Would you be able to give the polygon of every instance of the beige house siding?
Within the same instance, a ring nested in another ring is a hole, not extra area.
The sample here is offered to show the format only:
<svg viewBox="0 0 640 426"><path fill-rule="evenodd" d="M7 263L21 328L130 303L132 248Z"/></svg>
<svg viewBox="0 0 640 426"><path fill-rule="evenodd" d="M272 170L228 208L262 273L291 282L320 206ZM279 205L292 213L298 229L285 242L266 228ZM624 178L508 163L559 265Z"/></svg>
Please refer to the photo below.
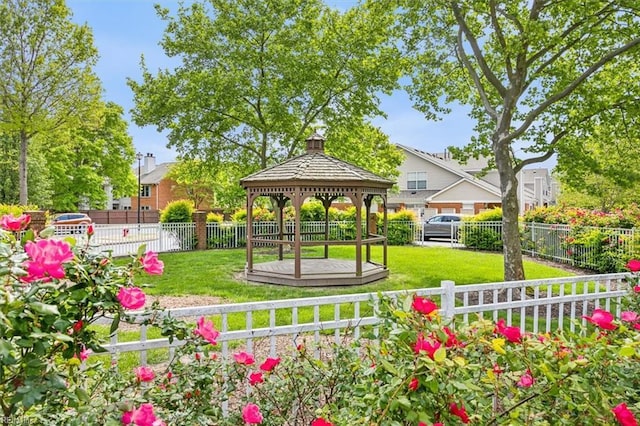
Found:
<svg viewBox="0 0 640 426"><path fill-rule="evenodd" d="M463 201L474 202L498 203L501 201L499 196L488 191L468 181L461 181L461 182L431 197L430 202L448 203L451 202L465 202Z"/></svg>
<svg viewBox="0 0 640 426"><path fill-rule="evenodd" d="M436 189L436 190L448 187L461 178L457 175L445 169L433 165L411 153L405 153L406 157L405 160L400 167L400 175L398 179L398 185L401 190L407 190L408 173L413 172L427 172L427 189Z"/></svg>

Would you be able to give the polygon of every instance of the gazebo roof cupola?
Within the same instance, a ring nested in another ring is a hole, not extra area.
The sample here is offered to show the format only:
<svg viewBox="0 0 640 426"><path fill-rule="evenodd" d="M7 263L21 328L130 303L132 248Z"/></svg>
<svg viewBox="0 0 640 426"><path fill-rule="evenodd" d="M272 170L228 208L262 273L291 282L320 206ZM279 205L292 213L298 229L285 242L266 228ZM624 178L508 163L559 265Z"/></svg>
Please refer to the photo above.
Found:
<svg viewBox="0 0 640 426"><path fill-rule="evenodd" d="M320 153L324 153L324 146L325 138L315 132L314 134L309 137L306 141L306 149L307 153L313 153L317 152Z"/></svg>

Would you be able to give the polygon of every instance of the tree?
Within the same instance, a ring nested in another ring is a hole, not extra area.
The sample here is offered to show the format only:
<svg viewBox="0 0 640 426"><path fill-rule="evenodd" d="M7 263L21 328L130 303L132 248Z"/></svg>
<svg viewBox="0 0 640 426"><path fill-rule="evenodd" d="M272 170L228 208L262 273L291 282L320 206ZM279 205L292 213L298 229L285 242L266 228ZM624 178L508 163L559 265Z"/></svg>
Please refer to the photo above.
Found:
<svg viewBox="0 0 640 426"><path fill-rule="evenodd" d="M113 197L118 198L136 193L136 179L131 169L131 165L135 158L135 152L131 138L128 132L128 123L123 119L123 108L111 101L105 104L97 105L91 120L75 128L64 127L46 137L41 136L36 139L34 147L42 152L49 167L52 181L53 195L50 207L59 211L70 210L75 212L81 204L87 204L89 208L107 209L105 186L110 185Z"/></svg>
<svg viewBox="0 0 640 426"><path fill-rule="evenodd" d="M319 0L284 0L276 2L264 0L223 0L196 3L180 7L175 18L165 9L157 7L158 14L168 25L161 44L168 56L181 58L181 65L172 71L162 69L155 77L143 66L142 83L129 80L136 106L132 116L138 125L155 125L160 130L169 129L169 145L187 158L220 158L222 162L248 167L244 174L269 166L302 152L304 140L311 132L314 123L322 121L330 128L362 127L368 118L381 114L376 97L379 92L388 93L397 87L402 62L388 32L394 17L378 10L359 7L343 13L328 8ZM367 152L372 148L366 142L356 147Z"/></svg>
<svg viewBox="0 0 640 426"><path fill-rule="evenodd" d="M443 103L454 102L471 105L471 116L477 120L477 135L464 150L465 155L491 154L500 177L503 215L504 270L506 280L524 279L518 224L517 174L525 166L548 159L570 140L589 132L593 124L605 119L610 111L632 108L638 97L638 88L617 80L616 75L628 75L628 70L635 70L640 40L639 6L636 0L566 0L562 1L524 0L428 0L420 1L406 0L398 13L405 30L407 51L412 55L415 64L411 92L418 106L430 119L447 110Z"/></svg>
<svg viewBox="0 0 640 426"><path fill-rule="evenodd" d="M19 200L21 204L28 204L28 173L27 168L28 146L34 136L52 132L64 126L81 123L90 112L95 102L100 96L101 87L91 68L98 58L90 30L86 25L76 25L70 21L70 11L62 0L5 0L0 5L0 110L0 133L19 140Z"/></svg>

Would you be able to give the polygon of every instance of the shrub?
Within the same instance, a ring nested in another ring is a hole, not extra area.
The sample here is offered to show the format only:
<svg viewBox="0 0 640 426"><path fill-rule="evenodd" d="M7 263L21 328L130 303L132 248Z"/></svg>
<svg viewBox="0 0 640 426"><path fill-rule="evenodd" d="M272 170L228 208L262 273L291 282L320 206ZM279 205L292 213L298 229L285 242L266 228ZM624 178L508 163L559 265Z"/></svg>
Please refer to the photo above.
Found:
<svg viewBox="0 0 640 426"><path fill-rule="evenodd" d="M166 208L161 212L160 221L162 223L185 223L192 222L192 215L194 211L193 206L191 201L187 200L176 200L167 204Z"/></svg>
<svg viewBox="0 0 640 426"><path fill-rule="evenodd" d="M209 223L222 223L224 219L224 215L212 212L209 212L206 217L206 222Z"/></svg>
<svg viewBox="0 0 640 426"><path fill-rule="evenodd" d="M403 210L395 213L389 214L388 219L388 228L387 237L389 245L404 245L413 243L415 239L413 223L414 225L416 218L414 212L407 210ZM381 229L383 219L381 215L378 215L378 228Z"/></svg>
<svg viewBox="0 0 640 426"><path fill-rule="evenodd" d="M500 223L492 224L482 223L485 222L500 222L502 219L502 208L495 208L478 214L466 220L464 225L461 229L459 241L469 248L482 250L497 251L502 250L502 227Z"/></svg>
<svg viewBox="0 0 640 426"><path fill-rule="evenodd" d="M28 211L34 211L38 210L38 207L33 205L22 206L18 205L0 204L0 217L7 215L11 215L17 217Z"/></svg>

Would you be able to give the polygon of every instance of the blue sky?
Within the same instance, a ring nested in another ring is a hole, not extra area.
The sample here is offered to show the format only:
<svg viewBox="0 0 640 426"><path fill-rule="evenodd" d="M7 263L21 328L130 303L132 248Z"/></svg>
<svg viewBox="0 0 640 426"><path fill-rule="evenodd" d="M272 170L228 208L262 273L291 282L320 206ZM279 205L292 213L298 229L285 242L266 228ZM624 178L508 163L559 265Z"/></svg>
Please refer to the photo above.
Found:
<svg viewBox="0 0 640 426"><path fill-rule="evenodd" d="M133 106L133 95L126 83L127 78L141 79L140 58L143 54L150 71L171 66L171 62L158 44L164 31L164 23L156 16L152 0L67 0L75 22L88 24L93 30L94 42L101 56L95 70L102 81L106 100L115 102L123 106L129 120L129 111ZM468 142L473 132L474 123L467 118L465 109L457 108L440 122L427 121L421 113L413 109L411 101L406 93L399 91L390 96L381 96L381 109L387 114L387 118L377 118L373 122L390 136L391 141L431 152L441 152L448 146L461 146ZM176 153L166 147L166 137L151 126L141 128L130 122L129 128L136 150L145 153L153 153L159 162L174 161ZM349 0L327 0L330 6L345 8L355 3ZM178 1L156 1L175 11L178 6Z"/></svg>

